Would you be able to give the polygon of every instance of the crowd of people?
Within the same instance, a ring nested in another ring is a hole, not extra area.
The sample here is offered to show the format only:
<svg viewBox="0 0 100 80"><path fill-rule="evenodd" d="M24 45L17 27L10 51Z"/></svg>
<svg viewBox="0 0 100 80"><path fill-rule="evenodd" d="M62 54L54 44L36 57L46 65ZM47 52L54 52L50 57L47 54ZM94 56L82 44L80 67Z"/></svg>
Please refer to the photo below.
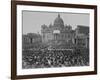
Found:
<svg viewBox="0 0 100 80"><path fill-rule="evenodd" d="M85 53L80 53L76 51L72 52L71 50L47 50L43 51L41 50L35 51L29 50L25 50L23 51L22 60L22 65L23 69L36 68L42 68L57 67L62 67L77 66L88 66L89 64L89 54L87 53L83 54Z"/></svg>

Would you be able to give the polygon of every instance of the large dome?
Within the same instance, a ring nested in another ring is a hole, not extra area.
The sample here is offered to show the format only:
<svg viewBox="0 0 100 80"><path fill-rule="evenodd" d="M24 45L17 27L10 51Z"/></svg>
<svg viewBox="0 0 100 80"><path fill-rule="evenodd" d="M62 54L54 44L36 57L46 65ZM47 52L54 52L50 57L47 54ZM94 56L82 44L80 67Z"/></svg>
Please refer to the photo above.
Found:
<svg viewBox="0 0 100 80"><path fill-rule="evenodd" d="M64 26L64 23L62 19L58 13L58 17L54 20L54 25L55 27L60 26Z"/></svg>

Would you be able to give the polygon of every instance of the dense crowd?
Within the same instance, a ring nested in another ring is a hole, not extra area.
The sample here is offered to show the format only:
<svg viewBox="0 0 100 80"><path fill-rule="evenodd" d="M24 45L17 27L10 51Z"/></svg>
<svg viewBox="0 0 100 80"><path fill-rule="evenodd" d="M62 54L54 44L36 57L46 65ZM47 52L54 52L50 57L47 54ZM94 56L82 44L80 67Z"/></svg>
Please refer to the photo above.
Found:
<svg viewBox="0 0 100 80"><path fill-rule="evenodd" d="M22 67L23 69L34 68L42 68L57 67L62 67L77 66L88 66L89 64L89 54L87 51L87 53L85 52L81 53L77 51L65 50L64 51L60 50L44 50L46 51L38 50L39 51L31 50L23 50L22 61Z"/></svg>

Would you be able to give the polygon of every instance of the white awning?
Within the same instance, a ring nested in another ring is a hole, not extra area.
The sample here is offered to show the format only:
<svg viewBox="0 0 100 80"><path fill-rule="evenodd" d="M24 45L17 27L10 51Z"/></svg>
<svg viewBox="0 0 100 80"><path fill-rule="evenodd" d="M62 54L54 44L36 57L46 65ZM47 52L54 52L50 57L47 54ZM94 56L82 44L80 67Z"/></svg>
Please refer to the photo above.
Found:
<svg viewBox="0 0 100 80"><path fill-rule="evenodd" d="M54 30L53 33L55 34L59 34L60 32L60 30Z"/></svg>

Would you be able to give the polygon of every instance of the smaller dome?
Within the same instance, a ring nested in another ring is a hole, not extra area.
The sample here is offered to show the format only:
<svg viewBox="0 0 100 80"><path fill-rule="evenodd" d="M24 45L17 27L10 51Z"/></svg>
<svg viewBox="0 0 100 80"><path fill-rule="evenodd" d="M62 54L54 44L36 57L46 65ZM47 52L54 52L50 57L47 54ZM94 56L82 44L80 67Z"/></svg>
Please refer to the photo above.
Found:
<svg viewBox="0 0 100 80"><path fill-rule="evenodd" d="M54 26L64 26L64 23L61 17L60 18L60 14L58 14L58 16L54 21Z"/></svg>
<svg viewBox="0 0 100 80"><path fill-rule="evenodd" d="M53 27L52 24L49 24L49 28L52 28Z"/></svg>
<svg viewBox="0 0 100 80"><path fill-rule="evenodd" d="M40 27L42 27L42 29L48 28L46 27L48 26L44 24Z"/></svg>

